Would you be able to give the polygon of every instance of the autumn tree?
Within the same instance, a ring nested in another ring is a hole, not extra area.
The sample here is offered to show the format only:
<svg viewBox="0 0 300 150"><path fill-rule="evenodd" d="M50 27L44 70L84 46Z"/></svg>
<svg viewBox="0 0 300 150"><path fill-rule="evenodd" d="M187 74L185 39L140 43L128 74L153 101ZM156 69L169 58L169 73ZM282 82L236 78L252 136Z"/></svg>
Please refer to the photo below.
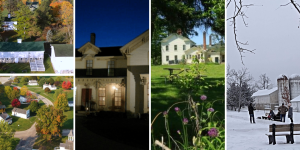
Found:
<svg viewBox="0 0 300 150"><path fill-rule="evenodd" d="M67 89L73 88L72 87L72 85L70 81L65 82L65 80L62 84L62 88Z"/></svg>
<svg viewBox="0 0 300 150"><path fill-rule="evenodd" d="M20 101L18 99L14 99L11 104L13 107L20 107L21 105Z"/></svg>
<svg viewBox="0 0 300 150"><path fill-rule="evenodd" d="M45 27L51 24L52 18L51 7L49 7L50 3L50 0L43 0L42 3L34 13L34 17L37 18L37 25L41 31L44 30Z"/></svg>
<svg viewBox="0 0 300 150"><path fill-rule="evenodd" d="M47 87L44 89L45 93L50 93L52 91Z"/></svg>
<svg viewBox="0 0 300 150"><path fill-rule="evenodd" d="M16 76L14 79L14 83L19 83L20 82L18 78Z"/></svg>
<svg viewBox="0 0 300 150"><path fill-rule="evenodd" d="M57 99L57 98L60 94L64 94L67 95L65 91L61 88L56 90L55 91L55 92L53 96L53 99Z"/></svg>
<svg viewBox="0 0 300 150"><path fill-rule="evenodd" d="M6 122L2 119L1 121L0 119L0 149L3 150L13 150L14 146L13 144L14 140L14 135L15 133L11 126Z"/></svg>
<svg viewBox="0 0 300 150"><path fill-rule="evenodd" d="M55 108L62 109L60 110L68 111L70 109L68 105L68 101L66 95L64 94L59 94L57 98L56 99L55 103L54 104Z"/></svg>
<svg viewBox="0 0 300 150"><path fill-rule="evenodd" d="M8 97L12 102L15 98L16 99L20 96L20 92L18 88L15 87L8 96Z"/></svg>
<svg viewBox="0 0 300 150"><path fill-rule="evenodd" d="M63 115L63 111L52 106L48 106L44 105L37 111L37 116L38 118L36 122L36 128L37 134L41 136L43 138L49 141L51 141L52 137L58 135L60 138L62 135L62 127L67 118Z"/></svg>
<svg viewBox="0 0 300 150"><path fill-rule="evenodd" d="M36 112L37 112L40 107L38 102L36 101L31 101L29 107L30 111L35 113Z"/></svg>
<svg viewBox="0 0 300 150"><path fill-rule="evenodd" d="M65 32L69 40L69 44L72 44L73 40L73 6L70 2L66 1L63 1L61 5L61 8L59 14L60 12L62 24L66 27L63 28L66 28L66 32Z"/></svg>
<svg viewBox="0 0 300 150"><path fill-rule="evenodd" d="M22 77L20 81L23 85L27 85L29 80L28 79L28 78L24 76L25 77Z"/></svg>
<svg viewBox="0 0 300 150"><path fill-rule="evenodd" d="M20 88L20 95L26 95L26 94L28 90L27 86L23 85L25 86L22 86L21 90Z"/></svg>
<svg viewBox="0 0 300 150"><path fill-rule="evenodd" d="M54 84L54 79L52 78L50 78L46 81L52 85Z"/></svg>
<svg viewBox="0 0 300 150"><path fill-rule="evenodd" d="M18 11L14 12L16 13L16 18L13 19L13 21L17 21L18 22L16 26L15 24L16 29L14 30L17 32L18 36L22 37L22 39L25 39L26 35L27 33L28 35L29 30L32 26L32 20L30 19L33 19L32 16L33 15L29 8L30 7L28 7L22 3L18 3L17 7L19 8Z"/></svg>
<svg viewBox="0 0 300 150"><path fill-rule="evenodd" d="M5 96L8 97L9 97L10 93L11 95L12 89L10 86L5 86L5 90L4 88L5 92Z"/></svg>

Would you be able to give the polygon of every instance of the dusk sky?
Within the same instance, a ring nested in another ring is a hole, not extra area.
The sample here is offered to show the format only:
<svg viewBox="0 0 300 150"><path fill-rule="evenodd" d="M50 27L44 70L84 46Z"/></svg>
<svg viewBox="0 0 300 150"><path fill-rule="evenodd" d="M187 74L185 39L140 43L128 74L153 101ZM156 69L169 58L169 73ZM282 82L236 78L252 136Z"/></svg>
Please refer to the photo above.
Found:
<svg viewBox="0 0 300 150"><path fill-rule="evenodd" d="M79 48L85 44L85 43L90 41L90 34L95 32L96 36L96 46L100 47L123 46L144 32L149 29L149 0L112 0L108 1L98 0L76 0L76 10L75 31L76 35L75 43L76 41L75 47Z"/></svg>
<svg viewBox="0 0 300 150"><path fill-rule="evenodd" d="M245 20L249 27L245 27L241 18L239 18L237 26L237 36L240 42L247 42L248 40L249 45L243 47L249 49L256 49L254 54L246 52L243 59L244 65L242 64L240 55L235 44L233 30L233 26L230 26L231 22L227 21L226 42L227 47L226 54L226 60L232 69L241 70L241 68L248 68L250 72L257 82L259 75L265 73L269 76L275 86L277 86L276 81L277 77L281 74L286 74L288 78L293 74L300 74L300 66L298 61L300 57L299 38L300 32L299 23L299 14L291 4L287 6L279 6L289 3L278 1L275 2L256 0L249 2L244 1L244 5L248 4L252 4L256 5L243 10L247 16ZM231 6L227 11L227 18L233 15L233 7Z"/></svg>

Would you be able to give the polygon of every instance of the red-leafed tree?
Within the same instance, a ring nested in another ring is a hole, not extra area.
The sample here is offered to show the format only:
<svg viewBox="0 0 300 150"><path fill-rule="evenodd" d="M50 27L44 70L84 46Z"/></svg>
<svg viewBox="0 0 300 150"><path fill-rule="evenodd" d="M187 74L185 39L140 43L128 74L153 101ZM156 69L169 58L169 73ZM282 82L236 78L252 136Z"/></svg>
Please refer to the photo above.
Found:
<svg viewBox="0 0 300 150"><path fill-rule="evenodd" d="M13 87L13 90L17 90L18 92L18 88L17 87Z"/></svg>
<svg viewBox="0 0 300 150"><path fill-rule="evenodd" d="M11 104L12 104L13 107L20 107L21 105L20 101L18 99L14 99Z"/></svg>
<svg viewBox="0 0 300 150"><path fill-rule="evenodd" d="M69 81L65 82L65 80L62 84L62 88L67 89L73 88L72 87L72 83Z"/></svg>

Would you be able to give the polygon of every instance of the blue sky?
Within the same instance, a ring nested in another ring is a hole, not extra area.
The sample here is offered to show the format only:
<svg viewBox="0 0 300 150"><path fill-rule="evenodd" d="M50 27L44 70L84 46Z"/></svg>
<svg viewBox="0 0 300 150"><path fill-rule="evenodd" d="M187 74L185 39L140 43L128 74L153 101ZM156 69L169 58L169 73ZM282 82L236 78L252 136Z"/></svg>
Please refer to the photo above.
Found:
<svg viewBox="0 0 300 150"><path fill-rule="evenodd" d="M123 46L132 40L136 37L144 32L149 29L149 0L112 0L108 1L100 0L77 0L75 5L76 9L75 19L75 31L76 35L75 42L75 47L79 48L85 44L85 43L90 41L90 33L96 33L96 46L100 47Z"/></svg>

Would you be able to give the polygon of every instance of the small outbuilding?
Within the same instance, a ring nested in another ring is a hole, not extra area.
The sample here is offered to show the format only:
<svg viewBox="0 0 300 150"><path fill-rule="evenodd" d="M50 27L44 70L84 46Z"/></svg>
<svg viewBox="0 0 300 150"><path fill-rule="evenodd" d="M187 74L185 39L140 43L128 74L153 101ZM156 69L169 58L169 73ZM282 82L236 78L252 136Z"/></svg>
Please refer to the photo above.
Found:
<svg viewBox="0 0 300 150"><path fill-rule="evenodd" d="M28 85L38 85L38 84L37 80L29 80Z"/></svg>
<svg viewBox="0 0 300 150"><path fill-rule="evenodd" d="M0 121L3 120L9 124L12 124L12 119L7 113L3 112L0 114Z"/></svg>
<svg viewBox="0 0 300 150"><path fill-rule="evenodd" d="M12 115L15 116L20 117L26 119L30 117L30 109L27 110L19 108L14 107L12 111Z"/></svg>
<svg viewBox="0 0 300 150"><path fill-rule="evenodd" d="M0 113L1 113L5 112L6 106L4 105L0 105Z"/></svg>

